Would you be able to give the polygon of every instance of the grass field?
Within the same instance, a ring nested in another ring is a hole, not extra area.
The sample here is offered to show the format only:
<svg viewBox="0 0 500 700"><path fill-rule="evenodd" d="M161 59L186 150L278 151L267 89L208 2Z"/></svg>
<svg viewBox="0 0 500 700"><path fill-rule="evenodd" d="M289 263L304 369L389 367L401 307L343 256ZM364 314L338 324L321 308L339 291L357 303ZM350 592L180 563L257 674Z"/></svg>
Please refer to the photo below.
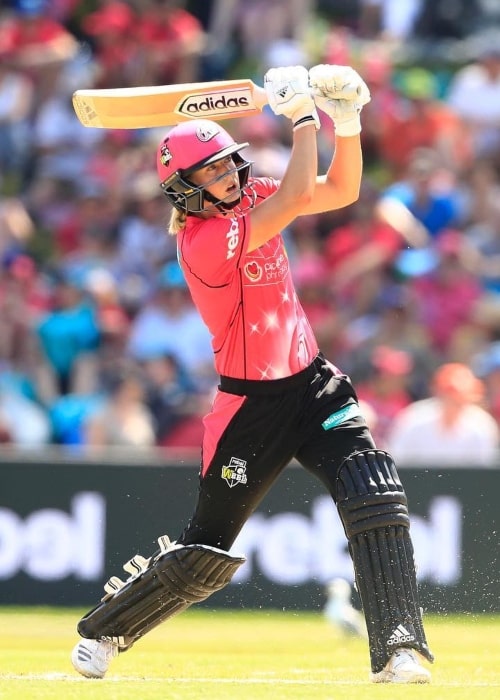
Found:
<svg viewBox="0 0 500 700"><path fill-rule="evenodd" d="M102 700L223 700L227 699L250 700L353 700L387 698L391 700L422 698L429 700L497 700L500 696L500 616L429 617L426 630L436 659L433 669L433 683L429 686L373 685L367 682L368 664L366 642L356 639L344 639L320 614L258 611L211 612L205 609L192 609L153 631L129 652L115 659L105 680L85 680L70 667L69 654L76 640L75 623L82 611L68 610L0 608L0 699L5 700Z"/></svg>

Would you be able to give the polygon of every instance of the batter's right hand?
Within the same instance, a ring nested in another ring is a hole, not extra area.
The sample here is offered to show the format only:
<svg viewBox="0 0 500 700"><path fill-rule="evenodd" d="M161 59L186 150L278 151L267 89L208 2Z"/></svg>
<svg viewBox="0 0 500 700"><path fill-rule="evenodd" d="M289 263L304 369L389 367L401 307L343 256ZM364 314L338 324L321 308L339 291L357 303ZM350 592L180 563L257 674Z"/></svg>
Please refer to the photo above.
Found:
<svg viewBox="0 0 500 700"><path fill-rule="evenodd" d="M275 114L286 116L292 120L295 129L313 122L318 130L320 123L314 100L310 93L308 70L302 66L291 66L293 67L272 68L267 71L264 78L264 85L270 107Z"/></svg>

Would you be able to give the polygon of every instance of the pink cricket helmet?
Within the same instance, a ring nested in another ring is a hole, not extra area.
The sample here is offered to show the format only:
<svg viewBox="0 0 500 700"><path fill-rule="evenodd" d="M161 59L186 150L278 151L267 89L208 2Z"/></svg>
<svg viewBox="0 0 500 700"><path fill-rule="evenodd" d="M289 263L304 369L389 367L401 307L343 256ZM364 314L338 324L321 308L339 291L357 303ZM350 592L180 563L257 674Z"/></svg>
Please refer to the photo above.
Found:
<svg viewBox="0 0 500 700"><path fill-rule="evenodd" d="M235 170L239 173L240 190L247 184L251 163L243 159L239 154L239 150L246 147L249 143L237 143L226 130L216 123L208 120L190 120L173 127L160 144L157 154L157 169L162 190L174 207L184 212L198 213L204 210L204 198L226 209L232 209L238 202L230 205L216 199L201 186L197 186L189 181L189 175L196 170L231 155L235 163Z"/></svg>

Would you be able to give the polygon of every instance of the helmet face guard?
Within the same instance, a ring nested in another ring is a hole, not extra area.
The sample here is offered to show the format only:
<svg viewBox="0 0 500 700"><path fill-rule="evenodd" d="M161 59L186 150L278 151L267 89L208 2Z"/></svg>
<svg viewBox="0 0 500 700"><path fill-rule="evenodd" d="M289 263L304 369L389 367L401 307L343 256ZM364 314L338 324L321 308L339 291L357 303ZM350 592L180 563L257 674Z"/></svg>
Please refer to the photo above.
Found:
<svg viewBox="0 0 500 700"><path fill-rule="evenodd" d="M162 190L174 207L182 212L196 214L207 210L206 201L224 210L230 210L239 204L241 197L241 191L247 183L252 163L243 160L238 151L248 145L236 143L229 134L216 123L205 120L194 120L179 125L171 130L160 146L158 153L157 166ZM238 173L240 188L240 198L228 203L223 200L217 200L206 189L220 180L220 176L202 186L196 186L188 177L195 171L228 156L233 158L236 167L224 173L224 177L234 172Z"/></svg>
<svg viewBox="0 0 500 700"><path fill-rule="evenodd" d="M236 151L232 156L235 163L235 167L225 172L223 176L219 176L202 186L196 185L189 180L188 175L209 163L203 163L187 172L181 171L172 176L171 180L161 183L161 188L174 207L183 212L195 214L207 210L205 200L224 209L230 209L237 205L241 198L241 191L246 185L251 167L251 163L244 160ZM240 198L228 204L223 200L218 200L206 189L222 178L234 172L238 172L240 187ZM221 159L226 157L226 155L221 155Z"/></svg>

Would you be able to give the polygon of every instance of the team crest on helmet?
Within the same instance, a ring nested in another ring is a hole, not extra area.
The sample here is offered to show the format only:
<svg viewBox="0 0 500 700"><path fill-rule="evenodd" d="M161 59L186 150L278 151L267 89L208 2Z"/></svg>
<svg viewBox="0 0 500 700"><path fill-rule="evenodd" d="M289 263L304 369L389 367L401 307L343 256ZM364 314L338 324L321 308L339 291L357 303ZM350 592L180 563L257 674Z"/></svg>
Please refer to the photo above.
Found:
<svg viewBox="0 0 500 700"><path fill-rule="evenodd" d="M168 147L168 143L164 143L161 147L160 152L160 161L162 165L167 166L172 158L173 157Z"/></svg>
<svg viewBox="0 0 500 700"><path fill-rule="evenodd" d="M205 126L201 126L197 128L196 133L199 140L203 142L207 142L214 137L219 133L219 129L214 125L207 125Z"/></svg>

